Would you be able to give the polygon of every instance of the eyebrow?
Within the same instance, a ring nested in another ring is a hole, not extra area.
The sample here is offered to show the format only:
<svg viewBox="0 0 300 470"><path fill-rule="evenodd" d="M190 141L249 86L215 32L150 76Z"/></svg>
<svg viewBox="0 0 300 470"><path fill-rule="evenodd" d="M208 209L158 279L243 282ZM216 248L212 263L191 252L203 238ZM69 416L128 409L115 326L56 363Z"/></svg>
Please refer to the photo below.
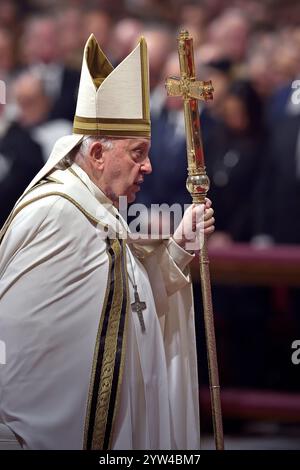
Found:
<svg viewBox="0 0 300 470"><path fill-rule="evenodd" d="M146 141L141 141L139 142L134 142L136 143L132 144L132 147L130 148L135 148L139 147L150 148L150 142Z"/></svg>

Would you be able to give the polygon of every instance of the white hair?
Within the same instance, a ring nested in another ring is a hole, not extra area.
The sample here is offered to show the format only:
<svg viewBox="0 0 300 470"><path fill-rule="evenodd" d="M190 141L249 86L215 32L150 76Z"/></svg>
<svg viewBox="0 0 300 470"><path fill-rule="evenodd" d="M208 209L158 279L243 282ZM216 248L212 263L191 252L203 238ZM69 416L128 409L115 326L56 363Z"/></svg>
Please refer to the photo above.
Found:
<svg viewBox="0 0 300 470"><path fill-rule="evenodd" d="M84 138L81 144L78 152L82 154L85 157L87 153L91 144L95 142L100 142L105 149L110 150L113 148L113 144L114 144L112 140L106 137L97 137L89 136L85 138Z"/></svg>
<svg viewBox="0 0 300 470"><path fill-rule="evenodd" d="M79 147L75 147L69 154L64 157L59 166L59 167L64 168L68 167L72 165L72 163L76 161L77 156L84 157L87 155L90 145L95 142L100 142L105 149L108 150L112 149L114 144L113 139L105 137L100 137L88 136L84 138Z"/></svg>

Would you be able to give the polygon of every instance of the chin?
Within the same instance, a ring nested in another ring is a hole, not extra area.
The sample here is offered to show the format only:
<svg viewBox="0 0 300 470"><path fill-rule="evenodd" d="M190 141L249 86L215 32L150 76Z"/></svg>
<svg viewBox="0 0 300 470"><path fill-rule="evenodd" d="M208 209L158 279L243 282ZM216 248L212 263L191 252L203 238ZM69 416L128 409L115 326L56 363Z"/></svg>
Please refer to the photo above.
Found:
<svg viewBox="0 0 300 470"><path fill-rule="evenodd" d="M120 195L127 198L127 203L129 204L135 201L136 199L137 188L132 188L134 189L128 189L126 193L125 191L123 194Z"/></svg>
<svg viewBox="0 0 300 470"><path fill-rule="evenodd" d="M128 203L130 203L134 202L136 198L136 194L131 194L127 196Z"/></svg>

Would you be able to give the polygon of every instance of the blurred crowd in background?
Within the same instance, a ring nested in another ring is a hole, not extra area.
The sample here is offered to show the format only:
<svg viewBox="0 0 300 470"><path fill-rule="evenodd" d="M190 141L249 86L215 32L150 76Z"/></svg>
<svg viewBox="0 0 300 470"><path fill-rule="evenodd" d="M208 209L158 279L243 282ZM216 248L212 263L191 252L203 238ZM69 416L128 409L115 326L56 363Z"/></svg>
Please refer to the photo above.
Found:
<svg viewBox="0 0 300 470"><path fill-rule="evenodd" d="M180 29L187 29L193 37L198 78L213 81L215 92L213 101L199 106L208 174L211 181L210 197L213 201L216 218L216 231L210 240L210 246L229 247L232 243L243 242L263 246L274 244L300 244L300 95L297 91L300 75L300 2L288 0L186 0L22 0L0 0L0 79L6 84L6 104L0 104L0 226L4 222L17 198L48 157L54 142L61 136L72 132L72 121L75 109L83 47L90 33L94 33L101 47L115 66L136 46L141 34L147 38L150 62L152 141L151 155L153 172L146 180L137 201L149 205L153 203L190 204L190 197L185 188L186 168L185 130L181 98L167 98L164 83L166 76L179 76L176 38ZM214 292L216 315L227 336L221 361L226 365L223 382L232 385L287 389L295 389L300 386L284 365L281 369L270 356L279 345L271 343L270 318L280 311L288 314L291 339L297 339L300 332L300 296L298 290L289 290L288 301L277 301L269 289L226 287L215 286ZM283 346L285 353L290 355L290 343Z"/></svg>

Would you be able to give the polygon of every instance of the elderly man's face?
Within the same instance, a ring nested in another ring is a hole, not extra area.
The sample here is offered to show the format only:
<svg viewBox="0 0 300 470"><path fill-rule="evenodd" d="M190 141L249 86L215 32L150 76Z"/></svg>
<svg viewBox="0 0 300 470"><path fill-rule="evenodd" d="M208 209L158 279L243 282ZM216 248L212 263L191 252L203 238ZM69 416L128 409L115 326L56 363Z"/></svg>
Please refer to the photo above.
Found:
<svg viewBox="0 0 300 470"><path fill-rule="evenodd" d="M151 173L152 169L148 154L150 147L150 140L143 138L132 138L128 139L115 139L113 142L113 148L108 150L104 150L103 155L104 160L103 169L101 180L101 188L109 198L113 201L115 205L118 205L118 200L120 196L126 196L129 203L133 202L136 197L136 193L140 190L140 186L144 180L144 176Z"/></svg>

